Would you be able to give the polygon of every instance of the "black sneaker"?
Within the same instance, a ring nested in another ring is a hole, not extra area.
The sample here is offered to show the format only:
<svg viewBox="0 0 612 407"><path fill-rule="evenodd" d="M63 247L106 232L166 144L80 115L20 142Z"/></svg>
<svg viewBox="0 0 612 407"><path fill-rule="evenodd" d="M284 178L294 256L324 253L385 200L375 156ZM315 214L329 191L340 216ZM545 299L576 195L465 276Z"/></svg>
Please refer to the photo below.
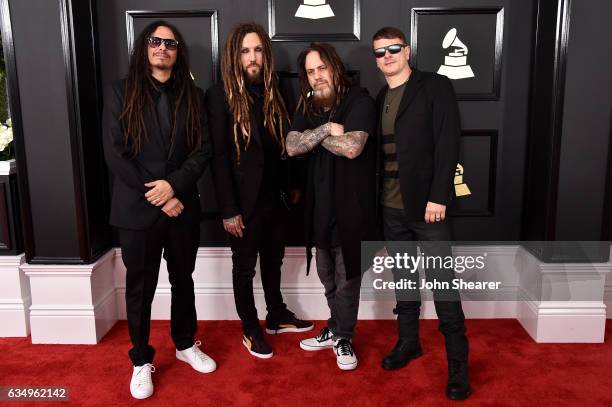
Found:
<svg viewBox="0 0 612 407"><path fill-rule="evenodd" d="M263 333L260 331L258 331L249 335L243 333L243 345L246 347L250 354L256 357L265 359L273 357L273 352L271 347L269 345L265 340Z"/></svg>
<svg viewBox="0 0 612 407"><path fill-rule="evenodd" d="M297 319L293 313L288 310L282 317L276 320L266 319L266 332L269 334L277 334L291 332L303 332L310 331L314 326L313 322Z"/></svg>

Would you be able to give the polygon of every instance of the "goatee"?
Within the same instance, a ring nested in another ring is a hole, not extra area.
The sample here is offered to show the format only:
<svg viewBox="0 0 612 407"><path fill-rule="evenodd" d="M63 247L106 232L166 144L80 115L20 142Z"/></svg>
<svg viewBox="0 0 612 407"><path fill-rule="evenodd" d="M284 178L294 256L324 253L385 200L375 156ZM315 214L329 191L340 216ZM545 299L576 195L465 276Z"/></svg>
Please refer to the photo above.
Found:
<svg viewBox="0 0 612 407"><path fill-rule="evenodd" d="M258 85L263 83L263 74L261 70L259 70L256 74L252 75L247 71L244 72L244 76L247 84L252 85Z"/></svg>
<svg viewBox="0 0 612 407"><path fill-rule="evenodd" d="M336 93L332 89L328 88L323 91L313 91L313 105L316 110L325 110L331 108L335 104L336 100Z"/></svg>

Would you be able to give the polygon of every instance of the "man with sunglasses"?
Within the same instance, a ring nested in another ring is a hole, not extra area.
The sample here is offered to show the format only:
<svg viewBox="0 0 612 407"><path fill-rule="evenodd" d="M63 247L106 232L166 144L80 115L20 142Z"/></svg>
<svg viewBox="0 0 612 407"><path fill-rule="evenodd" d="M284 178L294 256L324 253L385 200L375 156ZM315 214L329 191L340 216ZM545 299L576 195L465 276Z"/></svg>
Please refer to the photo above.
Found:
<svg viewBox="0 0 612 407"><path fill-rule="evenodd" d="M393 27L384 27L374 34L372 41L377 66L384 75L387 85L378 93L377 102L379 117L378 133L379 151L378 199L388 254L392 256L403 252L416 257L417 241L423 255L447 257L452 255L450 243L451 231L445 213L453 195L453 181L458 158L460 130L459 112L453 88L449 79L437 74L419 71L409 66L410 48L402 31ZM468 342L465 332L464 316L458 290L433 290L435 307L439 320L439 329L445 337L449 375L446 393L450 399L459 400L467 398L471 392L468 380ZM414 290L396 290L397 305L393 312L398 315L398 340L394 348L382 361L382 367L389 370L402 368L411 360L422 355L419 337L420 292ZM454 278L453 269L438 264L438 268L425 269L427 280L450 281ZM418 273L406 273L393 269L395 279L402 278L412 279L419 288Z"/></svg>
<svg viewBox="0 0 612 407"><path fill-rule="evenodd" d="M129 355L134 367L129 389L134 398L143 399L151 396L154 390L151 374L155 369L152 364L155 350L149 343L151 308L157 284L162 253L167 263L168 276L172 287L171 304L171 336L176 349L175 356L199 372L206 373L216 370L216 363L199 349L200 342L195 340L197 321L192 273L194 269L199 240L200 205L196 183L209 163L211 156L208 140L203 91L196 87L190 74L187 50L178 29L165 22L156 21L145 28L135 42L127 78L113 83L105 98L103 137L105 156L109 168L114 176L110 223L118 228L123 261L126 267L126 310L129 334L132 344Z"/></svg>

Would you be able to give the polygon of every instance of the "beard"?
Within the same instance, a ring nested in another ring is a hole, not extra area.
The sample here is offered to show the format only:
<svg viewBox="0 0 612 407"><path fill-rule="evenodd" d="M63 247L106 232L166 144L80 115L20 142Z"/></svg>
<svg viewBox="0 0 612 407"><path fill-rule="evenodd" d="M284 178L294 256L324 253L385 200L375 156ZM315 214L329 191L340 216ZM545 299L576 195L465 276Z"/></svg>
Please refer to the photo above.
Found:
<svg viewBox="0 0 612 407"><path fill-rule="evenodd" d="M255 85L263 83L263 71L260 65L256 64L257 63L252 63L245 69L243 69L243 74L247 84ZM248 68L255 67L255 66L259 68L256 73L251 73Z"/></svg>
<svg viewBox="0 0 612 407"><path fill-rule="evenodd" d="M316 110L323 110L331 108L335 104L336 100L336 94L333 88L328 86L323 89L319 90L313 90L313 105Z"/></svg>

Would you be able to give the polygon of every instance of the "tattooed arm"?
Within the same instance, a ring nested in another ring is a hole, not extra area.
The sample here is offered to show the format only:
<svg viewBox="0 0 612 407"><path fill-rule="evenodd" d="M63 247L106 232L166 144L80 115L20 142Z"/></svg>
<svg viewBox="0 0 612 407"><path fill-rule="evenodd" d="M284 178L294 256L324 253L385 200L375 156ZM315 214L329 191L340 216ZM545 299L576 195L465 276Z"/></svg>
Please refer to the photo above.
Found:
<svg viewBox="0 0 612 407"><path fill-rule="evenodd" d="M306 130L303 132L292 131L288 133L286 140L286 149L289 156L301 155L310 151L319 144L323 140L331 134L331 123L326 123L316 128L311 130Z"/></svg>
<svg viewBox="0 0 612 407"><path fill-rule="evenodd" d="M344 126L332 122L332 135L322 141L321 145L329 151L336 155L345 157L351 159L358 157L362 152L368 137L368 133L363 131L353 131L344 133Z"/></svg>

